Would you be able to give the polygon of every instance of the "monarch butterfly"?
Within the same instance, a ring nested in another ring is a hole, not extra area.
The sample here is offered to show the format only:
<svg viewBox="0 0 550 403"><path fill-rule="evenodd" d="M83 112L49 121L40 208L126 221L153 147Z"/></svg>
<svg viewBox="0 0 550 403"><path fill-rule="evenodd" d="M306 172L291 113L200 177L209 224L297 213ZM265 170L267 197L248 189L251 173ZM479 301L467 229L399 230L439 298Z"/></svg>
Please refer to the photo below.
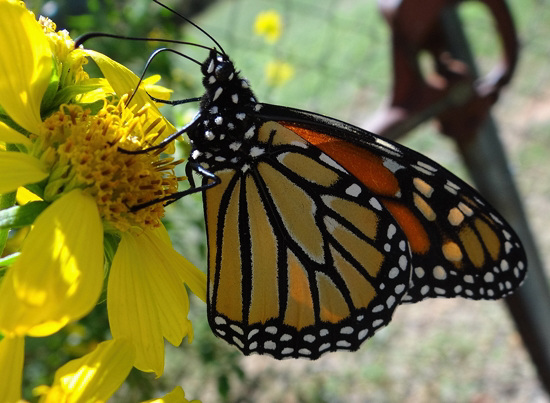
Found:
<svg viewBox="0 0 550 403"><path fill-rule="evenodd" d="M526 274L526 256L517 235L499 214L470 186L432 160L401 145L344 122L310 112L258 102L246 79L242 78L225 52L212 48L201 67L205 92L201 99L199 112L191 122L164 143L183 133L188 135L192 148L186 171L192 185L190 189L157 201L169 203L187 194L202 191L208 243L208 321L214 333L247 354L267 354L279 359L294 357L317 358L325 352L340 350L354 350L389 322L398 304L417 302L430 297L463 297L471 299L496 299L506 296L521 284ZM202 176L202 185L194 186L193 171Z"/></svg>

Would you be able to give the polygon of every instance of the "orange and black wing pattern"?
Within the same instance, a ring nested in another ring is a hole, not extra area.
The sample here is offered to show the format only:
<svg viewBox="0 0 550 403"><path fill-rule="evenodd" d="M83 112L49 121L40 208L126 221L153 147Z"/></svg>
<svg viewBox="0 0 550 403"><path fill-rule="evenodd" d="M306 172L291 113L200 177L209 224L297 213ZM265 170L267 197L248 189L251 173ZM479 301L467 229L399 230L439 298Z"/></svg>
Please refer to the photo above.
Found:
<svg viewBox="0 0 550 403"><path fill-rule="evenodd" d="M416 302L431 297L463 297L473 299L497 299L509 294L522 282L526 272L526 257L518 237L500 215L470 186L430 159L410 149L343 122L296 109L258 103L245 80L241 79L226 55L212 51L202 68L206 90L199 114L186 130L193 146L189 163L199 172L208 172L202 185L208 244L208 319L214 333L246 353L268 354L279 359L295 357L316 358L328 351L355 350L378 330L389 323L399 303Z"/></svg>

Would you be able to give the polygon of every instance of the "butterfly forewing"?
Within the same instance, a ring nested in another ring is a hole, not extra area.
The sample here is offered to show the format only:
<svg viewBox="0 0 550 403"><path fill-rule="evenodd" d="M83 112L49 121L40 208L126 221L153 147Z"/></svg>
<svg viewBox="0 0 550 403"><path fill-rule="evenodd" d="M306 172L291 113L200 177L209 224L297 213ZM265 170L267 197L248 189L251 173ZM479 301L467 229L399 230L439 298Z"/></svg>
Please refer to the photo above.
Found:
<svg viewBox="0 0 550 403"><path fill-rule="evenodd" d="M281 125L269 121L259 129L258 147L265 147L265 154L244 170L217 172L223 183L205 192L205 207L209 237L209 320L215 332L245 352L267 353L279 358L304 356L314 358L325 352L340 349L355 350L361 342L390 321L393 311L407 291L410 275L410 253L406 239L393 218L368 191L364 186L333 160Z"/></svg>
<svg viewBox="0 0 550 403"><path fill-rule="evenodd" d="M472 299L496 299L508 295L523 281L526 271L526 256L517 235L499 214L471 187L435 162L416 152L366 132L359 138L353 137L344 142L339 132L347 127L345 123L334 121L331 129L320 132L318 128L311 130L289 122L285 125L314 143L346 168L373 192L383 206L392 214L407 237L412 254L412 269L411 286L403 302L416 302L429 297L453 297L460 296ZM348 131L359 129L350 126Z"/></svg>

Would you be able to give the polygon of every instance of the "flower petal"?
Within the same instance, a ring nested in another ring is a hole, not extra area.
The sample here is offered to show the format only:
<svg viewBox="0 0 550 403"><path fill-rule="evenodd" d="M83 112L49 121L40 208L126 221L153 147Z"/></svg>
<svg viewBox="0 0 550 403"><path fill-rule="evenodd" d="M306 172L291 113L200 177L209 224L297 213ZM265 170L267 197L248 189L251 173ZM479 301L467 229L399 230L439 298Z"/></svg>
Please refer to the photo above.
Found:
<svg viewBox="0 0 550 403"><path fill-rule="evenodd" d="M19 125L28 131L34 133L38 133L41 122L40 109L42 98L48 86L52 72L52 55L50 47L42 28L31 13L18 3L20 2L0 1L0 43L2 43L2 50L0 54L0 104L7 114Z"/></svg>
<svg viewBox="0 0 550 403"><path fill-rule="evenodd" d="M107 304L111 331L114 338L125 337L131 340L136 347L136 368L149 372L155 372L158 376L162 375L164 364L164 338L174 345L179 345L185 335L192 331L191 324L187 317L189 305L186 289L177 272L176 263L172 262L165 252L172 248L150 231L146 230L139 234L127 232L123 234L113 261L109 278L107 292Z"/></svg>
<svg viewBox="0 0 550 403"><path fill-rule="evenodd" d="M67 363L56 371L54 382L47 394L41 398L40 403L52 403L60 401L73 402L106 402L120 386L128 375L133 365L135 355L133 347L129 341L124 339L104 341L98 345L93 352Z"/></svg>
<svg viewBox="0 0 550 403"><path fill-rule="evenodd" d="M201 271L195 266L171 247L171 242L167 231L163 225L153 231L155 235L165 242L169 247L162 252L166 255L167 259L171 261L181 281L186 283L194 294L198 296L203 302L206 302L206 274Z"/></svg>
<svg viewBox="0 0 550 403"><path fill-rule="evenodd" d="M80 190L73 190L53 203L36 219L34 227L23 244L21 255L5 276L0 287L0 330L7 335L19 335L44 336L54 333L68 323L84 316L94 307L101 292L104 274L103 269L103 229L95 201Z"/></svg>
<svg viewBox="0 0 550 403"><path fill-rule="evenodd" d="M81 52L86 55L91 57L99 67L104 76L108 81L118 96L133 92L136 88L140 78L127 68L106 56L96 51L85 49L78 49L73 52ZM156 106L151 100L146 91L140 87L133 97L132 101L130 105L136 104L140 108L147 104L151 104L155 115L162 117L162 115ZM173 133L177 130L170 122L166 121L167 127L166 135Z"/></svg>
<svg viewBox="0 0 550 403"><path fill-rule="evenodd" d="M32 144L29 138L15 130L10 127L4 123L0 121L0 141L7 143L22 144L28 147Z"/></svg>
<svg viewBox="0 0 550 403"><path fill-rule="evenodd" d="M14 191L19 187L32 183L37 183L48 176L47 171L43 164L37 159L27 154L21 152L7 151L2 151L0 154L0 194L8 193Z"/></svg>
<svg viewBox="0 0 550 403"><path fill-rule="evenodd" d="M148 400L141 403L201 403L197 400L190 401L185 398L185 394L181 386L177 386L170 392L161 398Z"/></svg>
<svg viewBox="0 0 550 403"><path fill-rule="evenodd" d="M22 376L24 357L24 337L6 337L0 341L0 379L3 379L0 383L0 402L18 402L21 397Z"/></svg>

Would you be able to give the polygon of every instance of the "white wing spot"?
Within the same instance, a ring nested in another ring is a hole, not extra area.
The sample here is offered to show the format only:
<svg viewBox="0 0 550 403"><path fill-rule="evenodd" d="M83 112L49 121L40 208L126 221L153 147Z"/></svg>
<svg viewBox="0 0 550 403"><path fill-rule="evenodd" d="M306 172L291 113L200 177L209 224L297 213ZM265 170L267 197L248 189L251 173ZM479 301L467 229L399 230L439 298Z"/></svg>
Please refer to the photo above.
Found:
<svg viewBox="0 0 550 403"><path fill-rule="evenodd" d="M433 172L437 172L438 169L422 161L419 161L417 162L418 166L422 167L427 170Z"/></svg>
<svg viewBox="0 0 550 403"><path fill-rule="evenodd" d="M395 293L397 294L401 294L405 289L405 285L404 284L401 284L397 285L394 289Z"/></svg>
<svg viewBox="0 0 550 403"><path fill-rule="evenodd" d="M408 260L406 256L405 255L401 255L399 259L399 265L402 270L406 270L408 267Z"/></svg>
<svg viewBox="0 0 550 403"><path fill-rule="evenodd" d="M276 349L276 343L270 340L269 340L265 342L264 343L264 349L268 350L272 350Z"/></svg>
<svg viewBox="0 0 550 403"><path fill-rule="evenodd" d="M369 204L374 208L379 211L383 210L382 209L382 207L380 203L376 198L372 197L369 200Z"/></svg>
<svg viewBox="0 0 550 403"><path fill-rule="evenodd" d="M447 277L447 273L444 268L440 265L438 265L433 268L433 277L438 280L445 280Z"/></svg>
<svg viewBox="0 0 550 403"><path fill-rule="evenodd" d="M355 184L352 184L347 188L345 192L349 195L353 197L357 197L361 193L361 189L359 185Z"/></svg>
<svg viewBox="0 0 550 403"><path fill-rule="evenodd" d="M347 171L326 154L322 153L319 158L322 161L328 165L345 173L347 173Z"/></svg>
<svg viewBox="0 0 550 403"><path fill-rule="evenodd" d="M376 137L375 142L391 150L396 151L400 153L400 151L397 147L383 139Z"/></svg>
<svg viewBox="0 0 550 403"><path fill-rule="evenodd" d="M260 147L254 146L255 147L251 147L249 155L252 157L257 157L265 153L265 149Z"/></svg>
<svg viewBox="0 0 550 403"><path fill-rule="evenodd" d="M284 348L281 352L281 354L285 355L289 355L289 354L293 353L294 349L289 347Z"/></svg>
<svg viewBox="0 0 550 403"><path fill-rule="evenodd" d="M463 202L459 202L458 205L458 207L463 214L467 216L472 216L473 214L473 210L465 204Z"/></svg>
<svg viewBox="0 0 550 403"><path fill-rule="evenodd" d="M232 337L234 338L232 338L236 345L237 344L240 348L244 348L244 344L238 337L234 336Z"/></svg>
<svg viewBox="0 0 550 403"><path fill-rule="evenodd" d="M394 173L401 169L404 169L404 166L396 162L395 160L387 158L383 158L383 165L389 170L393 173Z"/></svg>
<svg viewBox="0 0 550 403"><path fill-rule="evenodd" d="M341 328L340 331L341 334L352 334L354 331L353 327L349 326L348 326Z"/></svg>
<svg viewBox="0 0 550 403"><path fill-rule="evenodd" d="M311 334L306 334L308 335L304 335L303 340L307 342L312 343L316 340L316 338L315 336Z"/></svg>
<svg viewBox="0 0 550 403"><path fill-rule="evenodd" d="M394 267L389 271L388 276L391 279L393 279L399 275L399 269L396 267Z"/></svg>
<svg viewBox="0 0 550 403"><path fill-rule="evenodd" d="M423 268L421 267L417 267L413 270L415 271L415 275L419 278L423 278L425 274L425 272Z"/></svg>
<svg viewBox="0 0 550 403"><path fill-rule="evenodd" d="M395 234L396 234L397 230L394 224L390 224L388 227L387 234L388 239L390 239L391 240Z"/></svg>
<svg viewBox="0 0 550 403"><path fill-rule="evenodd" d="M270 327L266 327L265 330L268 333L272 334L276 334L278 330L275 326L268 326Z"/></svg>

